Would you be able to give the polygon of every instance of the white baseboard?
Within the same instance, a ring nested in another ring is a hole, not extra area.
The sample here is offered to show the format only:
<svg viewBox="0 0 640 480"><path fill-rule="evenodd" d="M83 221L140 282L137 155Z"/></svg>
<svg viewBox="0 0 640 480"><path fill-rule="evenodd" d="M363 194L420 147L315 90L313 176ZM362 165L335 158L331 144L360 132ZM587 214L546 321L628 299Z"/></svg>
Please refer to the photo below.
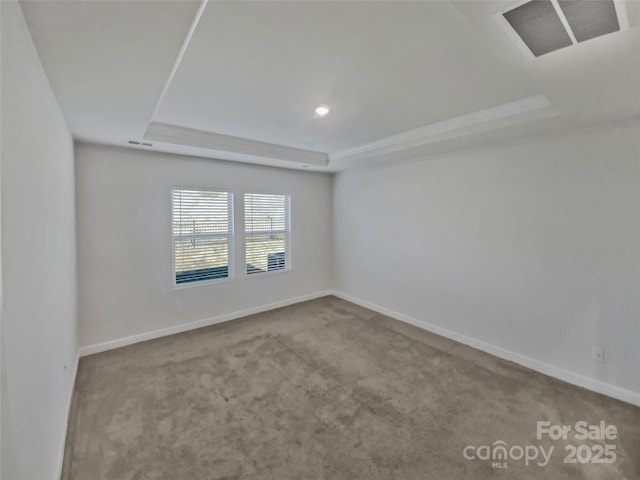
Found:
<svg viewBox="0 0 640 480"><path fill-rule="evenodd" d="M338 291L327 290L272 303L166 328L134 335L101 343L80 347L80 356L85 356L161 337L204 327L258 313L329 295L334 295L345 300L425 330L450 339L523 366L574 385L635 405L640 407L640 393L632 391L567 370L552 365L453 331L412 317Z"/></svg>
<svg viewBox="0 0 640 480"><path fill-rule="evenodd" d="M69 424L74 392L77 378L78 368L80 356L79 352L78 352L75 359L71 382L71 387L68 398L67 406L66 419L64 431L63 441L59 458L57 472L58 472L57 479L61 479L63 471L68 431Z"/></svg>
<svg viewBox="0 0 640 480"><path fill-rule="evenodd" d="M100 343L81 347L80 352L81 357L129 345L165 336L175 334L208 326L267 311L318 298L332 294L332 291L321 291L318 292L251 308L224 314L217 316L160 329Z"/></svg>
<svg viewBox="0 0 640 480"><path fill-rule="evenodd" d="M517 353L421 320L406 315L338 291L330 292L337 297L425 330L461 343L503 359L510 361L533 370L569 383L640 407L640 393L632 391L554 366L546 363Z"/></svg>

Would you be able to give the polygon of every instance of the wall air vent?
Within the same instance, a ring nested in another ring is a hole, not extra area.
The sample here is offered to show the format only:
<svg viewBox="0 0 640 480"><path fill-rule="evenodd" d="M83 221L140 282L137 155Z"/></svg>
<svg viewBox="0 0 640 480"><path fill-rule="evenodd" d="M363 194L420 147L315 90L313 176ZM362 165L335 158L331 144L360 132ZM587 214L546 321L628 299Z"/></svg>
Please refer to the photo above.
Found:
<svg viewBox="0 0 640 480"><path fill-rule="evenodd" d="M543 55L577 43L620 30L619 13L613 0L531 0L502 13L503 17L536 58Z"/></svg>

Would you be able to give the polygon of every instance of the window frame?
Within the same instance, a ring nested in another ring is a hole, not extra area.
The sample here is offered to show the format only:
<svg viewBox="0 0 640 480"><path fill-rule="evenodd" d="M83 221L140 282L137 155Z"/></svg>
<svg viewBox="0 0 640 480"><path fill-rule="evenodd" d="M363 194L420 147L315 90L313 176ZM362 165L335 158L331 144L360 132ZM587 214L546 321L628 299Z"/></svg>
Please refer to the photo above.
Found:
<svg viewBox="0 0 640 480"><path fill-rule="evenodd" d="M172 273L171 271L173 289L179 289L205 286L232 281L235 275L235 193L228 189L221 189L213 187L195 187L173 186L170 189L169 201L170 203L170 231L171 243ZM178 283L176 276L176 248L174 232L174 210L173 195L175 190L182 190L199 191L223 193L227 194L228 212L228 231L226 234L218 233L213 233L206 236L214 237L227 237L228 245L228 273L226 277L214 278Z"/></svg>
<svg viewBox="0 0 640 480"><path fill-rule="evenodd" d="M254 191L246 191L242 193L243 223L242 227L243 229L242 241L244 253L243 272L245 278L255 278L267 276L287 273L292 270L292 204L292 196L290 193ZM247 195L281 196L285 198L285 220L286 224L284 230L269 230L262 233L275 232L279 232L284 233L285 241L285 268L268 271L249 273L247 271L247 240L252 232L248 232L246 226L246 205Z"/></svg>

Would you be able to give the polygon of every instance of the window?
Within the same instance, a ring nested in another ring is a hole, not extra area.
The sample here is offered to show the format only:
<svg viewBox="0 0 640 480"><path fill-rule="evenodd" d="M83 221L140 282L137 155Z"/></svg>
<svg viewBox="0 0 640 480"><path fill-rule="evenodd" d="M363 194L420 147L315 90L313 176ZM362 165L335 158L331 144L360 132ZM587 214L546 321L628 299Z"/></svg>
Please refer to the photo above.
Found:
<svg viewBox="0 0 640 480"><path fill-rule="evenodd" d="M173 188L172 195L173 233L175 285L226 278L230 277L233 242L233 193L204 190Z"/></svg>
<svg viewBox="0 0 640 480"><path fill-rule="evenodd" d="M246 271L247 275L276 271L290 270L290 196L281 195L245 194L244 198L245 208L245 221Z"/></svg>

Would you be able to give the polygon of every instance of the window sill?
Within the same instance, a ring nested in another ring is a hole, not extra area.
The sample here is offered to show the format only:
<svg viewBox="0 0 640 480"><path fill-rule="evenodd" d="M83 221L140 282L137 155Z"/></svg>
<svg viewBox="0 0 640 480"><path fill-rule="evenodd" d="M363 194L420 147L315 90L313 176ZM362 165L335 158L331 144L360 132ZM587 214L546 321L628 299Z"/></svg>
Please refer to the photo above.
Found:
<svg viewBox="0 0 640 480"><path fill-rule="evenodd" d="M174 281L173 288L175 290L185 289L188 288L215 285L217 284L226 283L231 281L235 278L231 275L230 277L214 279L188 282L177 284Z"/></svg>
<svg viewBox="0 0 640 480"><path fill-rule="evenodd" d="M249 274L245 272L244 276L247 278L262 277L275 275L289 273L287 272L291 272L291 268L286 268L288 269L281 269L269 271L253 273Z"/></svg>

